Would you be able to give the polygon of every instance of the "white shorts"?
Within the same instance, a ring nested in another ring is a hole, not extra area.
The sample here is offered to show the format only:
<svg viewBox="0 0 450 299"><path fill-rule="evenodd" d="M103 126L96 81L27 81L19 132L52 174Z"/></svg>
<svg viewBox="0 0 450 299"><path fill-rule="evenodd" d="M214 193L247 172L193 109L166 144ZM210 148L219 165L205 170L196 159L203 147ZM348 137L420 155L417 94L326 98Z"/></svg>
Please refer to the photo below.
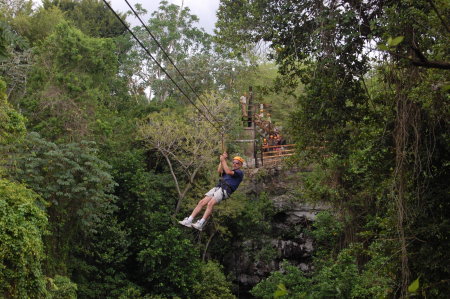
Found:
<svg viewBox="0 0 450 299"><path fill-rule="evenodd" d="M222 188L220 187L214 187L205 194L205 196L212 197L213 197L216 202L217 203L218 203L223 200L228 198L229 196L226 190L222 190Z"/></svg>

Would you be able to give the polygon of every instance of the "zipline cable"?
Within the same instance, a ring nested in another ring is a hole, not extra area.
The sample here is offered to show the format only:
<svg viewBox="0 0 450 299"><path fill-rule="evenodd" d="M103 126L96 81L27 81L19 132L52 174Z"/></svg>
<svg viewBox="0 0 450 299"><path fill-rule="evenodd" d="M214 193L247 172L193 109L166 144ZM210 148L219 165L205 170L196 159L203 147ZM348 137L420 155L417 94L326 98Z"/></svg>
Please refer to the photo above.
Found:
<svg viewBox="0 0 450 299"><path fill-rule="evenodd" d="M128 26L120 17L109 4L106 0L103 0L103 1L116 17L129 32L138 43L152 59L160 68L172 82L178 89L188 100L205 118L219 133L222 133L221 129L217 128L209 119L203 112L190 98L185 92L174 80L168 73L164 68L153 56L150 52L136 36L133 32Z"/></svg>
<svg viewBox="0 0 450 299"><path fill-rule="evenodd" d="M214 116L208 108L203 102L198 94L173 61L169 55L146 25L145 24L138 14L128 1L129 0L124 0L128 6L142 25L146 30L153 40L162 51L166 57L179 74L189 87L191 90L195 95L203 106L211 116L215 122L220 124L220 123Z"/></svg>

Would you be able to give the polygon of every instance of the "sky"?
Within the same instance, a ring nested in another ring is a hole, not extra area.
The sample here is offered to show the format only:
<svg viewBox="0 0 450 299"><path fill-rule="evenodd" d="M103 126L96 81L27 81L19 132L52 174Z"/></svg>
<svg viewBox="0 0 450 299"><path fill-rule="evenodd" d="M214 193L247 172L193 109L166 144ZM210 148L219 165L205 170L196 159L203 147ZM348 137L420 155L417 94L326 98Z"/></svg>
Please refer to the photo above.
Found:
<svg viewBox="0 0 450 299"><path fill-rule="evenodd" d="M172 3L180 6L183 2L184 7L189 7L190 13L199 17L199 22L197 25L202 28L208 33L213 34L213 30L217 19L216 14L217 8L218 10L220 0L168 0L169 3ZM159 0L127 0L134 8L135 3L140 3L149 13L147 17L148 18L153 11L157 10L160 2ZM124 0L109 0L113 9L119 12L125 12L129 10L128 6ZM134 25L138 25L138 20L132 16L128 16L127 21ZM144 22L148 19L143 18Z"/></svg>

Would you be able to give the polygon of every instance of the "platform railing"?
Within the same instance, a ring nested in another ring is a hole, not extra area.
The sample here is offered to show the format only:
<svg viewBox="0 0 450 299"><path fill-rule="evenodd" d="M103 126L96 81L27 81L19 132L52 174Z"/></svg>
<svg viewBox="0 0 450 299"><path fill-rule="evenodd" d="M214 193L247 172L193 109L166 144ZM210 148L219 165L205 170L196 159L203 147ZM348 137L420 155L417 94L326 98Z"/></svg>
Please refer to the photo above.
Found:
<svg viewBox="0 0 450 299"><path fill-rule="evenodd" d="M265 164L277 163L279 162L286 157L291 156L294 154L295 150L295 144L287 144L285 145L275 145L271 146L265 145L267 146L262 146L262 156L261 154L263 166Z"/></svg>

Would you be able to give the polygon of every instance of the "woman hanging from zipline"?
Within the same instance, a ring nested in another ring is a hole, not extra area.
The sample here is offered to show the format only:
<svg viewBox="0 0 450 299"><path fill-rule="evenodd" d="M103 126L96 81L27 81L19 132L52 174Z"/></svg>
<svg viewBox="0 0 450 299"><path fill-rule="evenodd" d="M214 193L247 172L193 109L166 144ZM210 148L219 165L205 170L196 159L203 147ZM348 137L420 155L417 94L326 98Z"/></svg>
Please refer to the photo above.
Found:
<svg viewBox="0 0 450 299"><path fill-rule="evenodd" d="M244 163L244 159L238 156L234 157L232 163L232 169L230 169L227 163L228 154L225 151L220 157L220 162L217 170L221 176L218 185L206 193L204 198L198 202L197 206L194 209L190 216L179 222L181 224L188 227L193 227L201 231L202 231L205 226L206 222L212 213L214 206L223 200L227 199L236 190L243 179L244 174L240 169ZM195 217L206 205L206 209L202 218L195 223L193 221Z"/></svg>

